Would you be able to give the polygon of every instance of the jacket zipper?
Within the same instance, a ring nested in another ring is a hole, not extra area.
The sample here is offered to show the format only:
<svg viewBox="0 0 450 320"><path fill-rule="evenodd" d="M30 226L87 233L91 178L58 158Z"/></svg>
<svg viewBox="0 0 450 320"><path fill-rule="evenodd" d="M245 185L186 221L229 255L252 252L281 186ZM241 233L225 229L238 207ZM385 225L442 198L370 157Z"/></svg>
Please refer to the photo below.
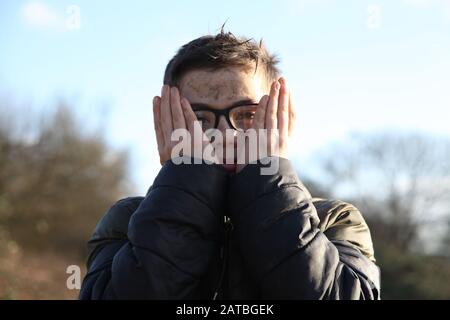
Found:
<svg viewBox="0 0 450 320"><path fill-rule="evenodd" d="M231 221L228 216L224 216L224 226L225 230L224 235L224 244L221 249L220 256L222 263L220 275L219 279L218 284L214 293L212 300L217 300L217 298L222 288L228 262L229 250L229 235L231 228Z"/></svg>

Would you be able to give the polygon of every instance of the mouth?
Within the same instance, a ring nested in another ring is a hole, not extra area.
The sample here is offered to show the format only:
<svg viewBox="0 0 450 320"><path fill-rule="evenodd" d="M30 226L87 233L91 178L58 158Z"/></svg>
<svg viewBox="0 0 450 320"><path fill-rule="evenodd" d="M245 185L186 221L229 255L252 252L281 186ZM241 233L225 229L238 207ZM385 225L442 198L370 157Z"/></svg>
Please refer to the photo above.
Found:
<svg viewBox="0 0 450 320"><path fill-rule="evenodd" d="M235 143L225 143L225 145L222 145L222 153L221 155L222 157L220 165L224 168L227 172L234 173L236 172L237 164L237 148Z"/></svg>
<svg viewBox="0 0 450 320"><path fill-rule="evenodd" d="M221 164L225 169L226 171L231 172L236 172L237 160L236 152L235 155L231 162L230 160L232 159L227 159L225 156L222 160L222 164Z"/></svg>
<svg viewBox="0 0 450 320"><path fill-rule="evenodd" d="M236 172L236 164L222 164L222 165L226 171L234 173Z"/></svg>

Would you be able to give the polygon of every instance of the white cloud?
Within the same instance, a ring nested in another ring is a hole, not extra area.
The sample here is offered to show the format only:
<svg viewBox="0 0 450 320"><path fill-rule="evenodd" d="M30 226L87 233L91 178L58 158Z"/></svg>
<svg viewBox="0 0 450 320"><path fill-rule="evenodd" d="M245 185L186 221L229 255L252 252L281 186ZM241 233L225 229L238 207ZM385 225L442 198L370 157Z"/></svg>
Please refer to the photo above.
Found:
<svg viewBox="0 0 450 320"><path fill-rule="evenodd" d="M57 30L62 30L64 27L64 17L55 10L47 5L41 2L35 1L27 2L22 8L21 13L23 21L28 25L35 28Z"/></svg>

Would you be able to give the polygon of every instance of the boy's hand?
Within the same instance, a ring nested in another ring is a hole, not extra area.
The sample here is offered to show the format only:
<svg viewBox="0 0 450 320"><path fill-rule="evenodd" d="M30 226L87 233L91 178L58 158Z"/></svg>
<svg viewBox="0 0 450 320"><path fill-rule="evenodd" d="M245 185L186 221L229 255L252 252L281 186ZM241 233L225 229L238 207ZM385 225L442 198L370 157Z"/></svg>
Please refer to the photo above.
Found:
<svg viewBox="0 0 450 320"><path fill-rule="evenodd" d="M278 81L274 81L271 86L269 96L266 95L261 98L255 116L252 128L256 130L259 142L259 129L267 129L267 136L263 136L267 142L267 156L286 157L289 139L293 132L296 116L292 97L290 93L285 79L282 76ZM257 153L257 159L249 159L248 144L245 149L239 152L246 152L246 163L237 165L237 172L241 171L247 163L255 161L259 159L259 149Z"/></svg>
<svg viewBox="0 0 450 320"><path fill-rule="evenodd" d="M186 98L180 96L179 91L176 87L170 87L167 85L163 85L161 93L161 97L155 96L153 100L153 108L154 124L161 166L172 157L171 156L173 147L179 143L179 141L172 141L171 138L172 132L177 129L185 129L190 134L191 140L191 154L183 154L183 156L191 156L194 149L194 129L202 134L202 142L203 146L208 143L195 114Z"/></svg>

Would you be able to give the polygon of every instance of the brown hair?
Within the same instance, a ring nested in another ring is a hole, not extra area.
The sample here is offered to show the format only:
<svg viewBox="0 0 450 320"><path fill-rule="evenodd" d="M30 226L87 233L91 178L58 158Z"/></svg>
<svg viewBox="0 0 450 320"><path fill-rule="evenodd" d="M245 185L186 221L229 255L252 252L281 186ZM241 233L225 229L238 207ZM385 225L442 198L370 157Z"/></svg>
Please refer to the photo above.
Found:
<svg viewBox="0 0 450 320"><path fill-rule="evenodd" d="M182 46L175 55L169 62L166 68L164 76L164 84L172 86L178 86L181 78L186 72L197 69L216 70L231 67L241 67L248 70L254 67L256 72L259 66L262 66L266 78L269 83L276 80L280 74L279 70L276 66L279 61L276 56L269 53L263 44L261 39L258 44L252 38L236 37L230 32L224 32L222 25L221 32L214 36L210 35L200 37Z"/></svg>

